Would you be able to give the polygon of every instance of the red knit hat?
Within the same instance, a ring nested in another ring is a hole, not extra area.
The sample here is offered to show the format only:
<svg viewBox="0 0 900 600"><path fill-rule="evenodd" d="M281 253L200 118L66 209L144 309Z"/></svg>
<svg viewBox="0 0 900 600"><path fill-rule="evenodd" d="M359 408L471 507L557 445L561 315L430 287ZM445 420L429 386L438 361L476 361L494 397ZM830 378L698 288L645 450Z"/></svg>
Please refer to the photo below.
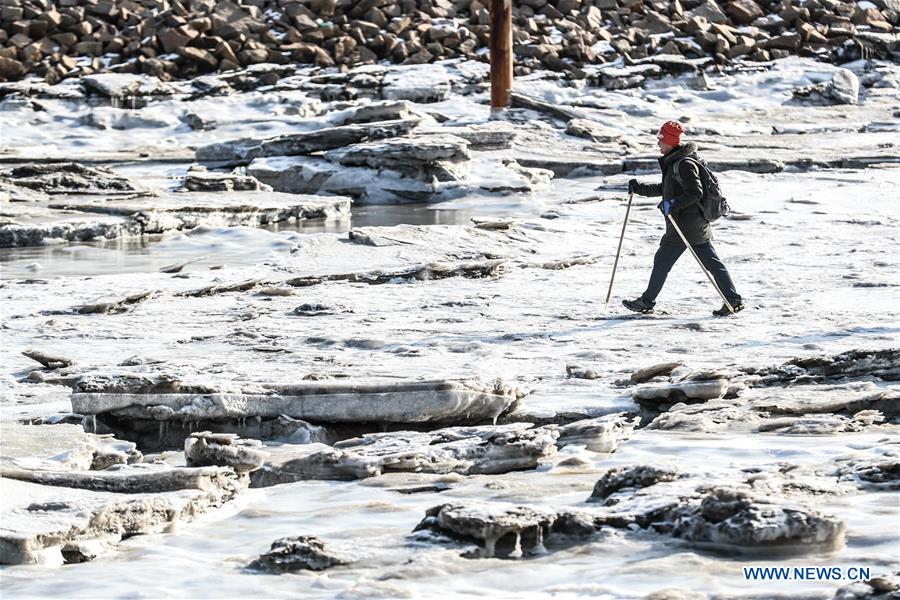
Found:
<svg viewBox="0 0 900 600"><path fill-rule="evenodd" d="M660 129L657 137L665 143L671 146L676 146L680 145L680 140L681 136L684 132L684 127L678 121L666 121Z"/></svg>

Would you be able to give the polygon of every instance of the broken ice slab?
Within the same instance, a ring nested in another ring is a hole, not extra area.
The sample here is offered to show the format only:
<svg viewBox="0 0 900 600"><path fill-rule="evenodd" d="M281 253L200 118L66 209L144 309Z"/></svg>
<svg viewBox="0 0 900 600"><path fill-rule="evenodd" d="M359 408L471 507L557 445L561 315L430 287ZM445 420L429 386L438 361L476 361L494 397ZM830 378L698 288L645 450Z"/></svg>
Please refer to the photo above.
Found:
<svg viewBox="0 0 900 600"><path fill-rule="evenodd" d="M326 159L346 167L365 167L373 169L388 169L402 173L407 176L425 181L456 181L463 178L453 164L467 162L471 157L468 148L469 142L457 136L432 134L428 136L404 137L355 144L325 153Z"/></svg>
<svg viewBox="0 0 900 600"><path fill-rule="evenodd" d="M229 466L239 473L246 473L260 468L268 456L266 452L260 449L263 443L258 440L239 438L236 434L228 433L213 433L207 432L192 433L185 441L185 459L188 466Z"/></svg>
<svg viewBox="0 0 900 600"><path fill-rule="evenodd" d="M130 464L142 461L142 455L133 443L109 437L85 433L78 416L79 424L57 424L23 425L12 422L3 422L0 443L0 466L6 468L51 470L93 470L104 469L116 464Z"/></svg>
<svg viewBox="0 0 900 600"><path fill-rule="evenodd" d="M456 264L438 263L364 272L302 277L294 278L286 281L287 285L298 287L307 287L320 284L329 281L345 281L365 283L371 285L378 285L398 281L416 280L421 281L438 280L453 277L461 277L471 279L494 277L499 276L503 271L506 260L470 261Z"/></svg>
<svg viewBox="0 0 900 600"><path fill-rule="evenodd" d="M703 381L686 381L656 385L646 385L637 387L633 393L634 400L640 404L655 404L680 402L685 401L702 401L722 398L728 390L730 382L726 379L715 379Z"/></svg>
<svg viewBox="0 0 900 600"><path fill-rule="evenodd" d="M245 486L231 469L206 468L202 469L165 469L158 472L203 472L202 476L189 475L180 479L184 485L180 487L169 487L170 491L160 491L152 486L142 486L140 493L123 493L43 485L29 481L4 478L2 484L4 495L0 525L0 564L60 564L90 560L125 538L135 535L169 530L181 521L187 521L232 499Z"/></svg>
<svg viewBox="0 0 900 600"><path fill-rule="evenodd" d="M51 243L99 240L142 235L142 227L140 223L130 219L105 215L93 216L78 216L66 211L49 211L47 221L20 222L14 219L0 224L0 248L35 246Z"/></svg>
<svg viewBox="0 0 900 600"><path fill-rule="evenodd" d="M231 478L234 473L233 469L216 467L180 468L171 468L153 464L141 464L115 467L100 471L82 471L72 470L58 471L5 468L0 469L0 477L43 485L127 494L174 491L183 489L214 490L222 486L224 480Z"/></svg>
<svg viewBox="0 0 900 600"><path fill-rule="evenodd" d="M595 418L579 420L559 427L559 437L557 444L560 448L571 445L583 445L589 450L594 452L609 453L615 452L622 443L630 438L639 420L628 413L616 413Z"/></svg>
<svg viewBox="0 0 900 600"><path fill-rule="evenodd" d="M17 203L3 208L6 213L12 212L10 221L0 224L0 247L34 246L49 243L130 237L192 229L199 226L218 227L248 226L255 227L290 221L345 217L349 215L351 199L343 196L320 196L247 191L226 193L216 192L162 193L154 196L137 196L98 199L82 198L45 203Z"/></svg>
<svg viewBox="0 0 900 600"><path fill-rule="evenodd" d="M352 480L372 477L391 472L409 472L442 474L455 473L464 475L497 474L536 468L542 460L556 453L557 431L545 427L533 428L528 422L500 426L454 427L425 432L406 431L366 434L361 437L340 441L332 447L317 444L301 446L289 445L266 447L273 454L260 470L251 473L252 487L262 487L310 479Z"/></svg>
<svg viewBox="0 0 900 600"><path fill-rule="evenodd" d="M226 162L230 164L245 164L256 158L279 156L307 155L317 152L339 148L371 140L394 137L407 134L419 124L420 120L416 118L370 123L345 125L263 139L245 138L212 144L198 148L196 152L196 160L203 162Z"/></svg>
<svg viewBox="0 0 900 600"><path fill-rule="evenodd" d="M351 200L346 197L305 195L250 191L229 192L198 192L164 193L152 196L131 197L119 200L52 202L49 207L55 209L131 217L141 222L144 233L160 233L172 229L190 229L197 226L259 226L286 221L341 217L349 214Z"/></svg>
<svg viewBox="0 0 900 600"><path fill-rule="evenodd" d="M48 194L96 194L107 195L139 192L140 188L127 179L103 167L92 167L73 162L67 163L38 163L19 166L0 172L0 177L13 181L16 186L23 187Z"/></svg>
<svg viewBox="0 0 900 600"><path fill-rule="evenodd" d="M227 430L249 437L243 430L248 426L260 429L269 421L285 417L320 423L394 423L463 424L490 421L512 408L523 395L518 389L498 382L487 384L474 380L458 382L445 380L375 383L306 382L295 384L260 384L247 389L224 389L203 385L193 385L165 378L151 379L134 375L102 374L82 377L70 399L76 413L95 416L99 423L127 439L137 439L155 446L153 439L157 431L161 441L180 435L177 445L194 429ZM223 429L237 421L240 427ZM180 427L167 427L167 423L177 423Z"/></svg>
<svg viewBox="0 0 900 600"><path fill-rule="evenodd" d="M320 422L347 423L381 422L386 423L429 423L449 421L471 422L492 419L509 409L522 395L517 389L500 384L485 384L475 380L462 382L441 380L360 384L329 382L307 382L296 384L262 384L256 392L215 392L172 393L170 384L129 387L126 378L88 376L81 380L71 398L74 412L86 415L114 414L131 418L147 418L159 421L194 421L202 419L262 417L275 418L284 415L294 418Z"/></svg>
<svg viewBox="0 0 900 600"><path fill-rule="evenodd" d="M441 194L458 186L458 182L428 182L404 176L400 173L385 169L377 170L361 167L347 167L319 157L290 156L254 159L248 166L248 173L278 191L290 194L324 193L350 196L361 202L373 203L386 202L425 202L440 198Z"/></svg>
<svg viewBox="0 0 900 600"><path fill-rule="evenodd" d="M86 94L94 94L121 101L135 97L167 97L179 92L180 84L164 82L153 76L119 73L102 73L85 76L79 80Z"/></svg>
<svg viewBox="0 0 900 600"><path fill-rule="evenodd" d="M426 511L426 516L416 527L414 531L431 532L433 541L442 542L447 538L467 542L474 542L480 547L476 552L463 555L472 557L517 559L527 555L537 555L546 554L545 542L548 536L557 534L578 536L582 532L567 525L576 519L560 518L562 514L552 509L528 506L518 506L505 503L494 502L465 504L449 503L433 507Z"/></svg>

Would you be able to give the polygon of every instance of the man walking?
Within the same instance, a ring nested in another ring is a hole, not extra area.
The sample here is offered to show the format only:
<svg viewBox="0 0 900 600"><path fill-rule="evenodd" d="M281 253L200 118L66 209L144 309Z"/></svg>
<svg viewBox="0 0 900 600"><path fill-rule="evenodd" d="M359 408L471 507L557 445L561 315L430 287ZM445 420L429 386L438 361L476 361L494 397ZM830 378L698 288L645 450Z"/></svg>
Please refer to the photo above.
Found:
<svg viewBox="0 0 900 600"><path fill-rule="evenodd" d="M639 183L636 179L630 180L628 186L629 192L644 196L662 196L663 200L658 206L666 219L666 229L654 258L653 269L646 289L641 296L633 300L624 300L623 305L630 310L641 313L653 313L656 299L662 289L671 268L687 248L668 219L671 214L703 265L711 274L722 293L731 305L735 313L744 309L742 298L737 292L726 268L717 255L711 241L713 237L711 224L704 217L701 205L703 189L695 143L681 143L681 137L684 132L683 126L675 121L668 121L660 129L658 135L658 146L662 156L658 159L662 172L662 182L654 184ZM732 313L724 303L721 308L712 312L716 316L726 316Z"/></svg>

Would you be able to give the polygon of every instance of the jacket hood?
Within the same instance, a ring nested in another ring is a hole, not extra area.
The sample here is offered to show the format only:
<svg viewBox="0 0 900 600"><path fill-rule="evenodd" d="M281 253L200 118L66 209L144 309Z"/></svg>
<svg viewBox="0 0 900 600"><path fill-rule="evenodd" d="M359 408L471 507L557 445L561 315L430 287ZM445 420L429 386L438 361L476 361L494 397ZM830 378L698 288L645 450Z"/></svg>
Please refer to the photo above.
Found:
<svg viewBox="0 0 900 600"><path fill-rule="evenodd" d="M676 147L667 154L659 158L659 162L664 172L667 166L678 160L690 157L696 158L697 146L694 142L687 142Z"/></svg>

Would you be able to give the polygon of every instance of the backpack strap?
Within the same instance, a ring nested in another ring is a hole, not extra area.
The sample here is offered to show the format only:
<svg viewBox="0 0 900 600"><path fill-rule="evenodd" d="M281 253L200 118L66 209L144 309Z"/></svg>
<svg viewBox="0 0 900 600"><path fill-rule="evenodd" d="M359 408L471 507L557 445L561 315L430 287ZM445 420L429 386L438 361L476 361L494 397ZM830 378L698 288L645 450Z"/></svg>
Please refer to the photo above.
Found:
<svg viewBox="0 0 900 600"><path fill-rule="evenodd" d="M679 185L683 187L683 184L680 173L680 166L682 162L687 161L695 161L698 165L698 171L703 165L699 161L690 157L685 157L677 160L673 163L672 167L675 178Z"/></svg>

